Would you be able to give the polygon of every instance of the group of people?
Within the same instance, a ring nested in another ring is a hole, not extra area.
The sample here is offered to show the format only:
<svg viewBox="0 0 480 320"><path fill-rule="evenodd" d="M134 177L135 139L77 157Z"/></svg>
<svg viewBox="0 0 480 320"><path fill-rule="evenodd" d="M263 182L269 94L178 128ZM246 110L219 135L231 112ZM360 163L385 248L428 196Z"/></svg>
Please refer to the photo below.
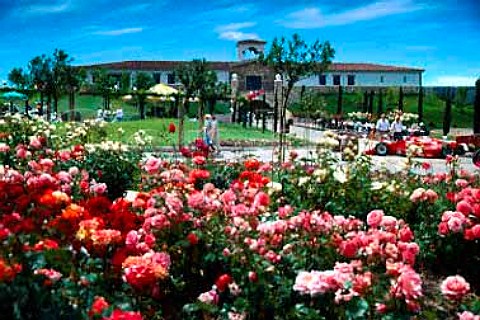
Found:
<svg viewBox="0 0 480 320"><path fill-rule="evenodd" d="M406 130L407 130L406 126L402 123L401 118L401 114L397 114L394 119L394 121L390 124L389 120L386 118L385 114L381 114L381 115L376 124L375 129L376 133L382 135L392 133L394 140L401 140L405 134ZM428 131L426 127L423 123L418 124L414 124L411 128L414 134L419 132L423 132L423 133L428 135Z"/></svg>
<svg viewBox="0 0 480 320"><path fill-rule="evenodd" d="M218 128L218 123L216 117L206 113L205 117L205 121L203 129L203 135L204 141L209 148L211 152L219 153L220 151L219 139Z"/></svg>

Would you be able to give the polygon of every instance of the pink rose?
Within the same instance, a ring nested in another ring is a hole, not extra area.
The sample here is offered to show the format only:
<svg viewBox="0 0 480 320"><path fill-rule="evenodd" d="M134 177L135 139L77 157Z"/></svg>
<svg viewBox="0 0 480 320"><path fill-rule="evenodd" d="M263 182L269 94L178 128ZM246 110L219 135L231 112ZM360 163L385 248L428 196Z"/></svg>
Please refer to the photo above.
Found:
<svg viewBox="0 0 480 320"><path fill-rule="evenodd" d="M462 298L470 291L470 284L461 276L457 275L455 276L451 276L446 278L441 284L440 288L442 293L447 299L454 300L458 300Z"/></svg>
<svg viewBox="0 0 480 320"><path fill-rule="evenodd" d="M468 216L471 212L472 214L473 209L471 205L467 201L463 200L456 204L456 210L462 213L466 216Z"/></svg>
<svg viewBox="0 0 480 320"><path fill-rule="evenodd" d="M469 311L465 311L461 313L459 313L457 314L459 318L457 319L462 320L480 320L480 316L478 315L476 315Z"/></svg>
<svg viewBox="0 0 480 320"><path fill-rule="evenodd" d="M193 163L196 165L204 165L206 162L206 158L203 156L195 156L193 159Z"/></svg>
<svg viewBox="0 0 480 320"><path fill-rule="evenodd" d="M373 228L377 228L380 224L381 223L384 216L384 214L383 210L372 210L367 216L367 224L371 227Z"/></svg>
<svg viewBox="0 0 480 320"><path fill-rule="evenodd" d="M127 234L126 238L125 243L127 247L135 247L137 244L139 240L139 236L137 231L136 230L132 230Z"/></svg>

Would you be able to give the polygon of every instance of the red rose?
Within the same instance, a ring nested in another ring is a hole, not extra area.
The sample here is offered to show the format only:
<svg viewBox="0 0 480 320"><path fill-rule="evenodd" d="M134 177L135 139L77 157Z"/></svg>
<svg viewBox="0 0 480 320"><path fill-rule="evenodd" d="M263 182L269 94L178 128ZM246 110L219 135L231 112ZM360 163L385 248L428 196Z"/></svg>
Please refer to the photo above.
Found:
<svg viewBox="0 0 480 320"><path fill-rule="evenodd" d="M223 274L216 280L215 284L217 288L220 292L223 292L232 281L233 280L231 276L227 274Z"/></svg>
<svg viewBox="0 0 480 320"><path fill-rule="evenodd" d="M168 127L168 132L173 134L174 132L175 134L176 128L176 127L174 123L170 123Z"/></svg>
<svg viewBox="0 0 480 320"><path fill-rule="evenodd" d="M257 282L258 280L258 276L256 272L252 271L250 271L248 275L248 277L251 283L252 282Z"/></svg>
<svg viewBox="0 0 480 320"><path fill-rule="evenodd" d="M92 317L95 315L101 315L109 306L108 302L102 297L96 297L93 303L89 312L89 316Z"/></svg>
<svg viewBox="0 0 480 320"><path fill-rule="evenodd" d="M193 233L191 233L187 235L187 239L191 245L195 245L199 243L198 242L199 240L197 235Z"/></svg>

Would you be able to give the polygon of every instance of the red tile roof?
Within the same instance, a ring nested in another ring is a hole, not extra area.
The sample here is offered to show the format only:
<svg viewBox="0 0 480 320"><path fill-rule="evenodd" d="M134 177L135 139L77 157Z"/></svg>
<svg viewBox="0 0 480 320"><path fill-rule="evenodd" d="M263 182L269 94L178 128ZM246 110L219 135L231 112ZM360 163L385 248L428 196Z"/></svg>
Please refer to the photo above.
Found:
<svg viewBox="0 0 480 320"><path fill-rule="evenodd" d="M385 65L376 64L368 63L332 63L329 68L329 71L336 71L340 72L357 71L380 72L411 71L423 72L425 70L420 68L405 67Z"/></svg>
<svg viewBox="0 0 480 320"><path fill-rule="evenodd" d="M188 61L124 61L120 62L104 63L82 66L86 68L103 68L113 70L128 70L149 71L153 71L157 70L162 71L166 71L171 70ZM354 72L358 71L371 72L391 72L402 71L423 72L425 69L418 68L395 66L366 63L332 63L329 68L329 72ZM217 70L230 71L233 66L239 66L251 63L252 61L233 62L219 61L208 61L210 69Z"/></svg>
<svg viewBox="0 0 480 320"><path fill-rule="evenodd" d="M185 63L188 61L124 61L120 62L104 63L82 66L88 68L103 68L111 70L128 70L149 71L153 71L157 70L162 71L166 71L174 69L180 65ZM236 62L207 61L209 68L215 70L220 70L229 71L231 65Z"/></svg>

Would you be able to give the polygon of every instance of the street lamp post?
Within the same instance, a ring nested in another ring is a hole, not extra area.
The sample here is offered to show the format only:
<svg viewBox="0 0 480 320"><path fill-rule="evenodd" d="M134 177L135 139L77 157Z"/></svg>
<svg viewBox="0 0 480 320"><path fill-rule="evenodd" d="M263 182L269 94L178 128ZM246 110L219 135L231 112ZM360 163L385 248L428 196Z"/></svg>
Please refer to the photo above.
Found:
<svg viewBox="0 0 480 320"><path fill-rule="evenodd" d="M278 128L279 108L279 101L278 96L280 91L282 87L283 79L282 81L282 77L279 73L275 76L274 85L274 115L273 130L276 134Z"/></svg>
<svg viewBox="0 0 480 320"><path fill-rule="evenodd" d="M237 101L236 96L237 98L238 82L238 75L235 73L233 73L231 77L231 93L232 111L231 122L234 123L235 123L236 119L237 107Z"/></svg>

